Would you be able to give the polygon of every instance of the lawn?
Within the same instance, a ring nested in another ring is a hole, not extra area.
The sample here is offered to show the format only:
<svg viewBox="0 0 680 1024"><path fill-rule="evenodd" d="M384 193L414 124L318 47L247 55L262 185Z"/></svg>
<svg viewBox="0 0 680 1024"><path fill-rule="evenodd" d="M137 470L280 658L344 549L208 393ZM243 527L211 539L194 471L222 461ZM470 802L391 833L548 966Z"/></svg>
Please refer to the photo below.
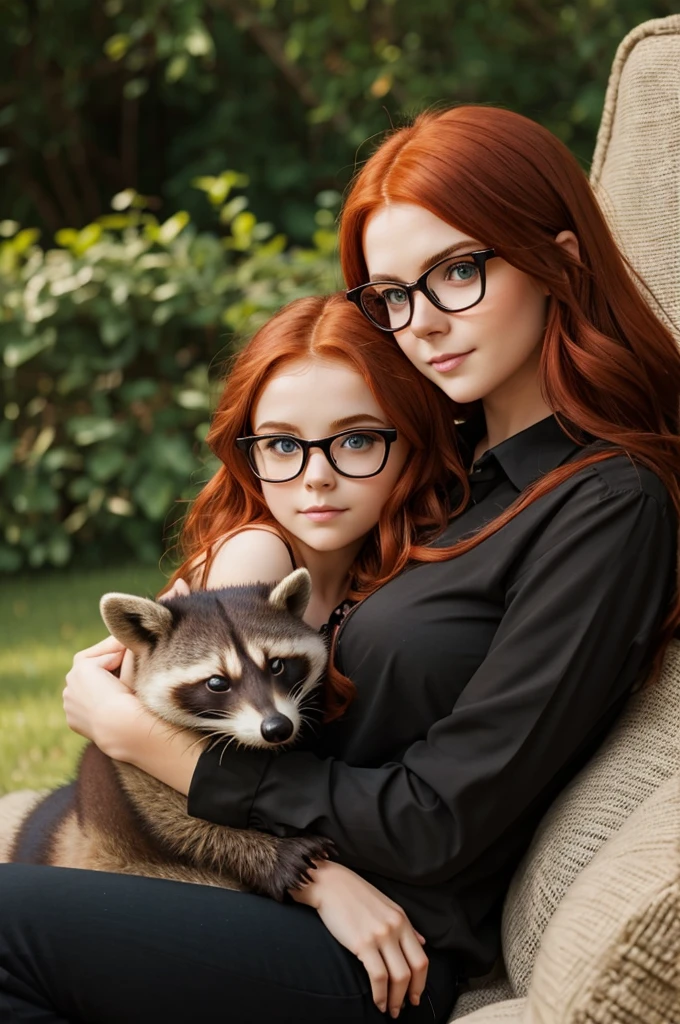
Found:
<svg viewBox="0 0 680 1024"><path fill-rule="evenodd" d="M165 582L158 568L127 568L0 577L0 789L0 793L23 788L54 787L70 777L84 741L66 728L61 705L61 691L75 652L102 639L107 633L99 615L98 602L103 593L113 590L153 596Z"/></svg>

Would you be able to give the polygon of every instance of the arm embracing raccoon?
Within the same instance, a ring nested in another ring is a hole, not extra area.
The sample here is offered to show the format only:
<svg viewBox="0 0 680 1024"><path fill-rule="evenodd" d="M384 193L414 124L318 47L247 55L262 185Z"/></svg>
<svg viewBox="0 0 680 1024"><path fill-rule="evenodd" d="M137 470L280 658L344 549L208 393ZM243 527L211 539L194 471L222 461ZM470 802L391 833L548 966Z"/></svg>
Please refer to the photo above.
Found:
<svg viewBox="0 0 680 1024"><path fill-rule="evenodd" d="M135 653L133 688L142 704L165 722L194 732L198 741L223 739L248 747L279 750L295 741L326 666L327 650L321 636L301 619L311 594L309 573L298 569L275 586L259 584L192 593L159 602L124 594L106 594L101 600L101 614L112 633ZM232 884L234 879L244 888L281 900L288 889L300 887L316 860L328 857L333 844L315 835L280 838L260 832L230 828L187 816L185 799L136 767L118 764L121 782L163 859L215 872L221 885Z"/></svg>

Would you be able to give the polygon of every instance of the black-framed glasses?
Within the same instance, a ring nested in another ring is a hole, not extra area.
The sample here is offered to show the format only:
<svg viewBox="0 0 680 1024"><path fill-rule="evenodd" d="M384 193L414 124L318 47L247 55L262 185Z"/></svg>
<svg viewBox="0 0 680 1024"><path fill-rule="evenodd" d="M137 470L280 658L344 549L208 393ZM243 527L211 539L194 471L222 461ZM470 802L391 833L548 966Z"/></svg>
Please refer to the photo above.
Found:
<svg viewBox="0 0 680 1024"><path fill-rule="evenodd" d="M263 481L272 483L289 481L301 474L307 463L311 449L316 448L321 450L332 467L342 476L356 478L366 478L374 476L381 472L387 461L391 445L397 438L397 430L393 428L358 428L345 430L321 439L307 440L288 434L269 434L241 437L236 440L237 447L246 454L252 471Z"/></svg>
<svg viewBox="0 0 680 1024"><path fill-rule="evenodd" d="M393 333L407 328L413 317L415 292L420 291L438 308L447 312L460 312L476 305L483 299L486 289L486 262L496 256L495 250L490 248L459 255L445 257L426 270L415 282L408 284L402 282L386 280L368 282L346 291L346 298L355 304L371 322L385 332Z"/></svg>

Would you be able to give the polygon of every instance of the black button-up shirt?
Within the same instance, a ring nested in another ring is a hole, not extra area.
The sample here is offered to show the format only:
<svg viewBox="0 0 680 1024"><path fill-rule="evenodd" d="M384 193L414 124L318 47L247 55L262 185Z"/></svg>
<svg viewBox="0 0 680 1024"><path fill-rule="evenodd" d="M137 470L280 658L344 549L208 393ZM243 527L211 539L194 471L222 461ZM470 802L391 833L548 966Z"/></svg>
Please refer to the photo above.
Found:
<svg viewBox="0 0 680 1024"><path fill-rule="evenodd" d="M189 813L219 823L289 835L304 830L332 838L340 861L359 872L397 902L434 947L453 950L469 974L484 972L497 956L501 905L509 879L547 806L598 745L626 696L648 666L650 642L668 606L675 578L676 519L666 489L652 472L621 455L584 469L529 506L493 536L454 560L412 567L357 606L341 626L337 647L338 666L356 685L357 697L343 718L321 730L313 749L280 754L217 748L201 755L189 797ZM486 452L470 472L472 496L466 511L454 519L438 544L449 544L491 520L542 474L582 454L551 416Z"/></svg>

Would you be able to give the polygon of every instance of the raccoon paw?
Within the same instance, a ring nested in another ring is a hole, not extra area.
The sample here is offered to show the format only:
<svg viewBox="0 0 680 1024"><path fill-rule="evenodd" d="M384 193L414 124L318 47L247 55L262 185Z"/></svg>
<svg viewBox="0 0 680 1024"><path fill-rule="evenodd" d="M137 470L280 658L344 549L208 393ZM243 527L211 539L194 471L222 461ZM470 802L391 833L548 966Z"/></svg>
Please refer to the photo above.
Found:
<svg viewBox="0 0 680 1024"><path fill-rule="evenodd" d="M334 849L333 843L328 839L316 836L301 836L278 840L276 864L268 880L266 894L279 901L283 900L289 889L296 889L313 879L316 860L328 859Z"/></svg>

